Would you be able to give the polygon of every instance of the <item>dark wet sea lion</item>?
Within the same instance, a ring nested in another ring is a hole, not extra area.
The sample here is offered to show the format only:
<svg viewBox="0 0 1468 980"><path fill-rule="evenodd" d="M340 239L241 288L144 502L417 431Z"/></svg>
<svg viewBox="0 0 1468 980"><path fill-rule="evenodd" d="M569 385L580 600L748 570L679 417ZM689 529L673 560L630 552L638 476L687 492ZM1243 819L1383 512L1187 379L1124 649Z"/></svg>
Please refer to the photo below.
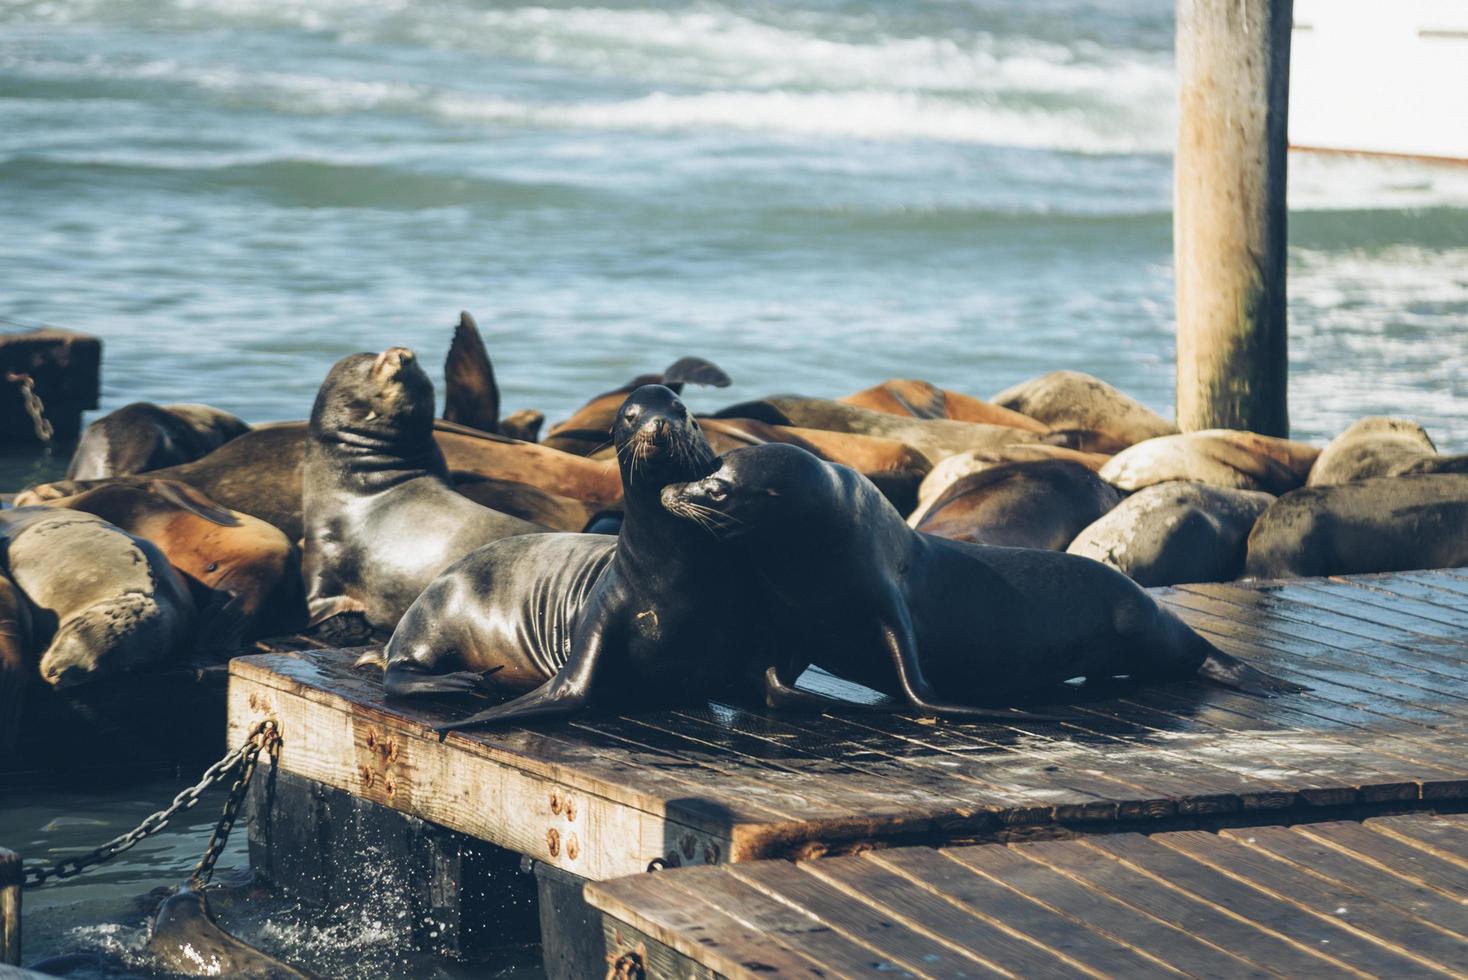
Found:
<svg viewBox="0 0 1468 980"><path fill-rule="evenodd" d="M1414 474L1395 477L1383 477L1297 490L1280 498L1258 519L1249 538L1244 575L1259 578L1336 575L1468 566L1468 474Z"/></svg>
<svg viewBox="0 0 1468 980"><path fill-rule="evenodd" d="M920 520L908 522L918 530L944 538L1001 546L1065 550L1075 536L1118 504L1124 495L1086 467L1070 460L1045 460L1002 464L957 479L933 503Z"/></svg>
<svg viewBox="0 0 1468 980"><path fill-rule="evenodd" d="M1413 473L1468 473L1468 456L1442 456L1422 426L1408 420L1383 417L1366 417L1355 422L1327 445L1313 465L1307 481L1308 486L1330 485L1384 476L1395 476Z"/></svg>
<svg viewBox="0 0 1468 980"><path fill-rule="evenodd" d="M199 612L196 647L205 650L234 650L261 636L286 634L305 626L306 616L299 551L283 532L256 517L222 508L194 488L180 482L153 478L140 485L121 483L105 484L77 495L48 501L47 505L93 514L158 546L189 585Z"/></svg>
<svg viewBox="0 0 1468 980"><path fill-rule="evenodd" d="M123 407L91 422L81 436L66 472L66 479L87 480L145 472L196 460L250 429L249 425L231 414L207 405L189 404L160 405L140 401Z"/></svg>
<svg viewBox="0 0 1468 980"><path fill-rule="evenodd" d="M283 422L258 427L197 461L148 473L146 478L126 477L104 482L129 482L136 485L148 478L174 480L193 486L224 507L257 517L281 529L291 540L301 540L304 531L301 517L302 473L307 422ZM434 437L452 472L471 475L476 479L493 479L527 483L559 496L582 500L599 507L613 508L619 505L621 488L615 462L590 460L542 446L439 421L434 424ZM35 486L16 497L17 504L34 504L95 488L105 481L60 481Z"/></svg>
<svg viewBox="0 0 1468 980"><path fill-rule="evenodd" d="M1302 486L1321 451L1307 444L1239 430L1213 429L1159 437L1136 444L1113 457L1100 471L1101 477L1124 490L1133 491L1155 484L1176 481L1190 481L1228 488L1262 491L1278 495Z"/></svg>
<svg viewBox="0 0 1468 980"><path fill-rule="evenodd" d="M778 395L730 406L716 413L715 419L752 419L770 424L882 437L903 442L920 452L934 464L950 455L971 450L990 449L1014 443L1038 442L1043 438L1041 433L1009 426L900 416L830 400L790 395Z"/></svg>
<svg viewBox="0 0 1468 980"><path fill-rule="evenodd" d="M1096 433L1088 445L1076 447L1099 452L1115 452L1141 441L1178 432L1175 425L1106 382L1085 373L1073 371L1055 371L1015 385L993 396L992 403L1033 418L1055 430Z"/></svg>
<svg viewBox="0 0 1468 980"><path fill-rule="evenodd" d="M274 958L226 932L215 922L204 893L186 887L164 901L155 916L147 949L166 970L177 975L240 978L244 980L315 980L317 975L291 966Z"/></svg>
<svg viewBox="0 0 1468 980"><path fill-rule="evenodd" d="M488 681L521 684L537 675L545 682L528 694L449 726L441 731L573 712L593 702L625 709L699 703L713 696L751 703L764 696L767 670L783 668L768 656L772 647L751 578L695 524L675 518L659 505L666 484L707 474L717 462L699 427L672 391L659 385L633 391L620 411L613 431L625 486L625 520L614 549L601 539L564 535L529 541L505 541L480 550L432 585L401 624L388 649L389 680L411 664L435 664L446 650L475 650L475 666L505 666ZM467 622L475 633L446 640L432 631L461 631ZM425 672L419 665L407 672L408 679Z"/></svg>
<svg viewBox="0 0 1468 980"><path fill-rule="evenodd" d="M25 694L36 672L36 661L31 644L31 614L25 597L6 574L0 571L0 763L6 761L18 735Z"/></svg>
<svg viewBox="0 0 1468 980"><path fill-rule="evenodd" d="M667 387L677 395L687 383L720 388L729 386L731 379L716 365L699 357L683 357L658 374L640 375L617 389L596 396L565 420L552 427L544 440L545 445L573 454L588 455L611 445L612 430L621 406L631 392L644 385L661 385Z"/></svg>
<svg viewBox="0 0 1468 980"><path fill-rule="evenodd" d="M302 504L304 530L303 567L308 605L313 623L342 612L361 611L372 625L389 630L439 572L477 547L511 535L544 532L545 528L476 504L453 490L444 456L434 439L432 384L407 348L391 348L379 354L355 354L341 360L329 372L318 393L309 426L304 460Z"/></svg>
<svg viewBox="0 0 1468 980"><path fill-rule="evenodd" d="M1216 487L1199 483L1171 482L1146 487L1122 501L1118 506L1079 533L1066 550L1111 565L1145 587L1201 582L1218 582L1236 579L1243 570L1248 536L1259 516L1276 500L1268 493Z"/></svg>
<svg viewBox="0 0 1468 980"><path fill-rule="evenodd" d="M896 415L918 418L942 419L1009 426L1039 433L1049 432L1048 426L1021 413L956 392L942 389L924 381L907 379L892 379L873 387L839 399L843 403Z"/></svg>
<svg viewBox="0 0 1468 980"><path fill-rule="evenodd" d="M186 585L155 544L125 532L91 514L41 507L28 507L0 512L0 542L9 576L31 606L35 648L43 649L38 664L41 677L54 686L67 687L95 681L108 675L170 658L188 647L192 639L194 607Z"/></svg>
<svg viewBox="0 0 1468 980"><path fill-rule="evenodd" d="M1030 443L1005 446L995 449L966 452L947 457L932 468L919 486L917 507L910 513L909 524L913 526L952 483L970 474L979 472L1007 463L1048 460L1070 460L1096 472L1109 460L1109 456L1039 443Z"/></svg>
<svg viewBox="0 0 1468 980"><path fill-rule="evenodd" d="M1055 551L989 547L913 532L868 481L849 468L827 463L794 446L764 445L730 452L711 476L664 490L664 507L724 539L757 572L771 600L768 612L783 642L828 671L903 698L920 709L963 715L973 703L1007 703L1071 678L1128 674L1140 680L1183 678L1197 673L1217 683L1261 694L1294 689L1217 650L1125 576L1096 562Z"/></svg>
<svg viewBox="0 0 1468 980"><path fill-rule="evenodd" d="M455 491L481 505L556 531L581 532L595 516L605 512L606 508L587 501L560 496L525 483L481 477L474 474L454 473L452 477Z"/></svg>
<svg viewBox="0 0 1468 980"><path fill-rule="evenodd" d="M468 311L462 311L445 363L445 400L443 418L487 432L499 432L500 397L492 366L476 323Z"/></svg>

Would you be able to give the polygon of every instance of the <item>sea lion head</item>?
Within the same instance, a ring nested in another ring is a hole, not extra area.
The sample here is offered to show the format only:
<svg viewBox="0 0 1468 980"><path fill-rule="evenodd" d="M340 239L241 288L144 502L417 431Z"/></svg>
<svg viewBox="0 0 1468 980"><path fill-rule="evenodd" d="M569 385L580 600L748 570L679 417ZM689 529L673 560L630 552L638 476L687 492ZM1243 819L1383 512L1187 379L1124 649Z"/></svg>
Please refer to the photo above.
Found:
<svg viewBox="0 0 1468 980"><path fill-rule="evenodd" d="M316 435L335 432L368 436L389 437L430 432L434 414L434 392L432 383L410 349L392 346L379 354L363 353L351 355L337 362L322 383L311 416L311 430Z"/></svg>
<svg viewBox="0 0 1468 980"><path fill-rule="evenodd" d="M831 480L827 464L803 448L791 444L769 443L733 450L720 458L717 470L700 480L666 486L660 495L664 508L674 515L698 523L719 538L741 537L756 531L779 533L781 528L820 519L820 515L806 512L823 509L822 501L829 503L830 497L819 490Z"/></svg>
<svg viewBox="0 0 1468 980"><path fill-rule="evenodd" d="M645 478L656 479L660 486L674 480L686 480L705 475L714 468L716 458L702 430L673 391L661 385L651 384L639 387L626 398L618 412L612 432L624 484L629 487Z"/></svg>

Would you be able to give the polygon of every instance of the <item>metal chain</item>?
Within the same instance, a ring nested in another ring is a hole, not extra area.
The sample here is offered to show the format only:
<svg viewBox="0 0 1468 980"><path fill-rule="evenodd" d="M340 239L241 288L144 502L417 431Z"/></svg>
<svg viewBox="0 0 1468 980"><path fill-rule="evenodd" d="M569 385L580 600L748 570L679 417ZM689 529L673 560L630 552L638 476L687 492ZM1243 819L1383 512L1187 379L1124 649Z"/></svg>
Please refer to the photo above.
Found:
<svg viewBox="0 0 1468 980"><path fill-rule="evenodd" d="M233 825L260 752L268 748L272 758L276 757L280 740L276 723L268 720L260 723L252 730L244 743L207 769L199 782L181 791L166 808L147 817L138 827L84 854L49 865L32 865L24 868L23 888L37 887L52 879L67 879L105 862L164 829L178 814L195 806L204 792L229 777L237 768L241 769L240 778L234 783L224 811L194 876L206 882Z"/></svg>
<svg viewBox="0 0 1468 980"><path fill-rule="evenodd" d="M54 429L51 423L44 415L44 404L35 390L34 381L27 373L7 372L5 376L7 381L19 385L25 409L29 415L37 438L43 445L50 446L54 435Z"/></svg>

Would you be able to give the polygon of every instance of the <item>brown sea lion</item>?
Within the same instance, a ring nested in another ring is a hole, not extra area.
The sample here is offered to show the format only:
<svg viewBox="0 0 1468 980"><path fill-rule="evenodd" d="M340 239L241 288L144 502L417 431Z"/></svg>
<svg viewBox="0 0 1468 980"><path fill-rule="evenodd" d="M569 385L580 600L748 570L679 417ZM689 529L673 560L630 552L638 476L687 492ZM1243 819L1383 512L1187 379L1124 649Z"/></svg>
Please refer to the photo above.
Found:
<svg viewBox="0 0 1468 980"><path fill-rule="evenodd" d="M18 735L25 694L36 672L36 660L31 647L31 615L27 600L7 575L0 571L0 764L7 759Z"/></svg>
<svg viewBox="0 0 1468 980"><path fill-rule="evenodd" d="M186 585L157 547L90 514L42 507L27 507L0 512L0 542L9 576L31 605L34 645L42 651L38 664L41 677L53 686L68 687L94 681L110 674L165 660L187 649L192 639L194 607Z"/></svg>
<svg viewBox="0 0 1468 980"><path fill-rule="evenodd" d="M1176 425L1099 378L1077 371L1054 371L1008 388L993 396L990 402L1033 418L1055 430L1095 434L1076 447L1097 452L1115 452L1141 441L1178 432Z"/></svg>
<svg viewBox="0 0 1468 980"><path fill-rule="evenodd" d="M838 399L843 403L896 415L916 418L943 419L1008 426L1043 433L1048 432L1048 426L1021 413L960 393L939 388L926 381L906 379L891 379L873 387Z"/></svg>
<svg viewBox="0 0 1468 980"><path fill-rule="evenodd" d="M549 529L484 507L453 491L444 454L434 442L434 387L410 350L396 346L376 355L362 352L342 359L330 370L319 391L308 428L302 484L303 570L312 623L346 611L360 611L375 628L391 629L422 590L447 566L480 546L508 536L543 532Z"/></svg>
<svg viewBox="0 0 1468 980"><path fill-rule="evenodd" d="M764 612L786 652L846 678L903 698L914 707L944 714L994 716L972 705L1014 703L1074 677L1103 678L1125 673L1137 680L1170 680L1196 676L1262 696L1301 690L1261 672L1220 651L1128 578L1097 562L1050 550L983 546L913 532L863 476L791 446L771 444L730 451L710 477L665 488L662 501L670 512L711 533L754 573L768 599Z"/></svg>
<svg viewBox="0 0 1468 980"><path fill-rule="evenodd" d="M726 373L711 362L695 357L684 357L676 361L661 373L641 375L616 389L597 396L577 410L571 417L551 427L544 441L545 445L573 454L588 455L611 446L612 430L619 408L631 392L644 385L655 384L666 386L675 393L680 393L685 385L690 383L720 388L726 387L732 382Z"/></svg>
<svg viewBox="0 0 1468 980"><path fill-rule="evenodd" d="M727 407L713 416L719 419L751 419L774 425L874 436L904 442L924 455L934 464L950 455L971 450L991 449L1008 444L1038 442L1045 438L1040 433L1008 426L963 422L946 419L925 419L899 416L830 400L790 395L779 395Z"/></svg>
<svg viewBox="0 0 1468 980"><path fill-rule="evenodd" d="M1221 487L1262 491L1278 495L1302 486L1321 450L1303 443L1237 430L1214 429L1153 438L1116 454L1100 471L1102 478L1129 492L1154 484L1175 481L1193 481Z"/></svg>
<svg viewBox="0 0 1468 980"><path fill-rule="evenodd" d="M303 536L301 512L302 486L301 478L307 422L284 422L258 427L196 462L154 471L147 476L190 484L224 507L257 517L279 528L294 541ZM594 461L532 443L522 442L441 421L435 423L434 437L451 471L470 477L526 483L556 495L584 501L599 508L616 508L622 490L614 461ZM60 481L34 486L16 497L17 505L35 504L93 489L99 481ZM119 479L139 483L137 476Z"/></svg>
<svg viewBox="0 0 1468 980"><path fill-rule="evenodd" d="M1249 534L1259 516L1276 500L1264 492L1222 488L1198 483L1170 482L1149 486L1132 495L1094 523L1079 532L1066 551L1109 564L1145 587L1233 580L1242 572Z"/></svg>
<svg viewBox="0 0 1468 980"><path fill-rule="evenodd" d="M452 475L454 488L458 493L483 506L557 531L580 532L598 515L608 512L609 508L586 501L560 496L528 484L461 473Z"/></svg>
<svg viewBox="0 0 1468 980"><path fill-rule="evenodd" d="M1468 456L1442 456L1424 429L1410 420L1382 417L1366 417L1355 422L1327 445L1313 465L1306 484L1310 486L1323 486L1383 476L1394 476L1412 473L1468 473Z"/></svg>
<svg viewBox="0 0 1468 980"><path fill-rule="evenodd" d="M66 479L87 480L145 472L196 460L249 430L250 426L230 413L206 405L194 404L159 405L139 402L122 407L90 423L82 434L66 471Z"/></svg>
<svg viewBox="0 0 1468 980"><path fill-rule="evenodd" d="M531 443L538 442L541 428L545 420L545 414L537 410L523 409L510 414L499 421L498 433L509 438Z"/></svg>
<svg viewBox="0 0 1468 980"><path fill-rule="evenodd" d="M916 507L910 514L909 522L912 526L924 516L933 503L951 484L965 476L985 470L1001 464L1052 459L1072 461L1096 472L1111 458L1107 455L1092 453L1040 443L1003 446L992 450L971 451L947 457L934 466L920 484Z"/></svg>
<svg viewBox="0 0 1468 980"><path fill-rule="evenodd" d="M1004 463L960 478L946 489L919 520L909 520L909 527L944 538L991 545L1065 550L1078 533L1117 505L1123 495L1085 466L1072 461L1057 460Z"/></svg>
<svg viewBox="0 0 1468 980"><path fill-rule="evenodd" d="M443 417L446 421L457 422L487 432L499 432L500 397L491 362L474 318L466 311L462 310L445 363L445 399Z"/></svg>
<svg viewBox="0 0 1468 980"><path fill-rule="evenodd" d="M1411 474L1299 489L1280 498L1257 520L1249 537L1244 575L1257 578L1337 575L1468 566L1468 474Z"/></svg>
<svg viewBox="0 0 1468 980"><path fill-rule="evenodd" d="M47 505L93 514L158 546L189 585L199 612L196 646L203 650L232 650L262 636L287 634L305 626L306 617L299 551L283 532L256 517L222 508L196 489L181 482L153 478L142 484L108 483L75 496L47 501Z"/></svg>

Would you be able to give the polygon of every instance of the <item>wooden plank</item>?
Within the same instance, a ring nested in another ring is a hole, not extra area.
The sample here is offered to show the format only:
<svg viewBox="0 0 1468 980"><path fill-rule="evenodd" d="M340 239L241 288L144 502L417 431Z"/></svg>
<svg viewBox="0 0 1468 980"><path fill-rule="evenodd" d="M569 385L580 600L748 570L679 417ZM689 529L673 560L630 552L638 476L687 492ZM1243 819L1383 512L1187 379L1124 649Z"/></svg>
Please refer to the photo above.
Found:
<svg viewBox="0 0 1468 980"><path fill-rule="evenodd" d="M23 870L20 855L0 847L0 964L19 966L21 954L21 930Z"/></svg>
<svg viewBox="0 0 1468 980"><path fill-rule="evenodd" d="M1403 976L1420 975L1429 971L1421 961L1386 948L1357 934L1340 922L1318 916L1314 912L1264 892L1243 879L1217 869L1151 839L1131 834L1090 837L1081 843L1117 858L1161 881L1301 944L1303 948L1319 949L1359 971L1373 975Z"/></svg>
<svg viewBox="0 0 1468 980"><path fill-rule="evenodd" d="M1457 975L1453 964L1468 963L1468 940L1437 929L1406 912L1344 883L1331 887L1289 864L1237 846L1215 834L1194 831L1156 835L1153 840L1239 880L1282 903L1288 904L1330 925L1337 925L1395 955L1388 960L1362 954L1361 963L1379 963L1376 969ZM1392 961L1398 957L1410 962L1410 967Z"/></svg>
<svg viewBox="0 0 1468 980"><path fill-rule="evenodd" d="M825 961L808 956L792 931L779 936L753 927L704 900L696 888L693 894L672 884L669 873L630 876L586 885L583 896L590 905L632 926L661 943L729 978L755 974L810 978L858 976L858 971L843 972ZM845 944L845 958L865 961L867 954L858 947Z"/></svg>
<svg viewBox="0 0 1468 980"><path fill-rule="evenodd" d="M1438 852L1420 846L1416 838L1403 835L1398 828L1373 820L1364 825L1350 822L1299 825L1295 828L1297 832L1319 843L1348 853L1351 857L1371 864L1390 873L1409 878L1447 894L1468 895L1468 869L1442 858Z"/></svg>
<svg viewBox="0 0 1468 980"><path fill-rule="evenodd" d="M1382 869L1344 851L1329 847L1310 837L1280 826L1220 830L1220 837L1260 851L1287 863L1298 871L1319 877L1331 889L1343 894L1347 889L1366 893L1415 917L1431 927L1453 933L1461 939L1468 939L1468 907L1461 897L1453 897Z"/></svg>
<svg viewBox="0 0 1468 980"><path fill-rule="evenodd" d="M1389 817L1377 818L1368 821L1367 826L1376 832L1389 835L1420 848L1428 849L1442 860L1468 868L1468 818L1463 815L1453 815L1409 820Z"/></svg>
<svg viewBox="0 0 1468 980"><path fill-rule="evenodd" d="M942 856L963 864L1026 899L1066 917L1076 929L1091 930L1192 976L1225 978L1270 976L1274 974L1171 924L1145 914L1096 889L1088 887L1055 870L1025 858L1009 847L967 847L943 849ZM882 860L900 862L903 851L891 851L877 856Z"/></svg>
<svg viewBox="0 0 1468 980"><path fill-rule="evenodd" d="M1378 580L1355 580L1345 577L1333 577L1327 580L1311 580L1300 584L1310 592L1325 592L1362 602L1375 608L1391 610L1408 615L1421 623L1431 624L1433 636L1459 637L1468 626L1468 601L1456 606L1446 595L1422 584L1399 578L1386 578ZM1340 588L1333 591L1324 586L1323 581Z"/></svg>

